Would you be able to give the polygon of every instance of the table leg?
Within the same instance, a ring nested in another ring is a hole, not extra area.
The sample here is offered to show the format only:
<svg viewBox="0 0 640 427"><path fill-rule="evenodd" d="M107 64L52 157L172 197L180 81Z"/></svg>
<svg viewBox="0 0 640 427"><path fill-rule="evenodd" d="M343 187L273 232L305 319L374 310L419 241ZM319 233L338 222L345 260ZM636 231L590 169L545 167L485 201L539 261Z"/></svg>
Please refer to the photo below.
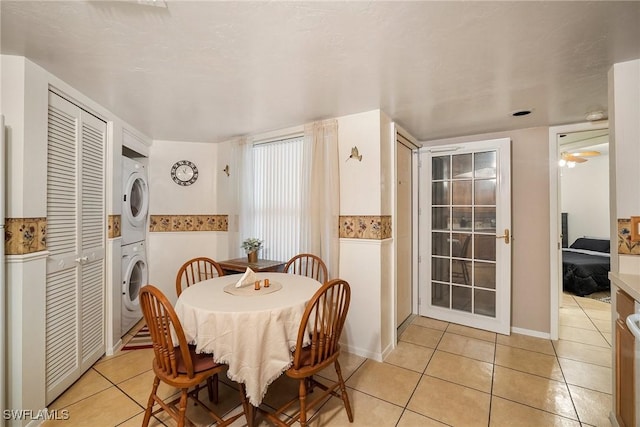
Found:
<svg viewBox="0 0 640 427"><path fill-rule="evenodd" d="M247 423L248 427L252 427L256 426L256 415L258 412L258 408L256 407L252 404L248 402L247 403L247 414L246 412Z"/></svg>

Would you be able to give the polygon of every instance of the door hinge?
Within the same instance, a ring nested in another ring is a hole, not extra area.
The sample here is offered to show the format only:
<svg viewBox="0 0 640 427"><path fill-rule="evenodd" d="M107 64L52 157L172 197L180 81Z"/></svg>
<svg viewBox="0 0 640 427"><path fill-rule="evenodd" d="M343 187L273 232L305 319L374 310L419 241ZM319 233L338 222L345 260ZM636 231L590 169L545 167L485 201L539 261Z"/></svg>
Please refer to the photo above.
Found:
<svg viewBox="0 0 640 427"><path fill-rule="evenodd" d="M421 263L422 261L421 256L418 256L418 263Z"/></svg>

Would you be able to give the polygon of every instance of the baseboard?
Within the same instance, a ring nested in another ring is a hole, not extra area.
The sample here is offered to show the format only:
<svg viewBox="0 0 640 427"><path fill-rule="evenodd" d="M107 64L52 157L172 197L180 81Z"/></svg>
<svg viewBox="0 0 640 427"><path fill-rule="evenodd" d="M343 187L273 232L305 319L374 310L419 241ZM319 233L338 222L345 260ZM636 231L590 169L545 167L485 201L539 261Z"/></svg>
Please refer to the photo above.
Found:
<svg viewBox="0 0 640 427"><path fill-rule="evenodd" d="M382 351L381 358L382 356L382 360L386 359L389 354L395 349L395 347L392 342Z"/></svg>
<svg viewBox="0 0 640 427"><path fill-rule="evenodd" d="M383 362L383 357L382 353L371 352L371 351L351 346L345 343L341 343L341 348L348 353L374 360L374 361Z"/></svg>
<svg viewBox="0 0 640 427"><path fill-rule="evenodd" d="M511 330L512 333L516 333L518 334L525 335L538 338L547 339L551 339L550 333L548 333L532 330L520 328L512 327Z"/></svg>
<svg viewBox="0 0 640 427"><path fill-rule="evenodd" d="M106 354L107 356L111 356L113 355L121 349L123 345L122 339L119 339L115 344L113 347L109 348L106 349Z"/></svg>

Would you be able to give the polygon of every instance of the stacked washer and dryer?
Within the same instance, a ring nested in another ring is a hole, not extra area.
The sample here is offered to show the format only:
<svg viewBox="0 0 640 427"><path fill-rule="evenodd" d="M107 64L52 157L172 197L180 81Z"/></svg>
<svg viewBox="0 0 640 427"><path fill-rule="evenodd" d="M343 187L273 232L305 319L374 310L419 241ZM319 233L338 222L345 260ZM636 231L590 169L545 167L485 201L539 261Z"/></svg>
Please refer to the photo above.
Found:
<svg viewBox="0 0 640 427"><path fill-rule="evenodd" d="M123 336L142 318L142 314L139 302L139 290L148 283L148 277L146 251L146 243L147 215L149 203L149 197L148 180L145 167L141 162L122 156L122 164L123 204L121 230L122 274L121 336Z"/></svg>

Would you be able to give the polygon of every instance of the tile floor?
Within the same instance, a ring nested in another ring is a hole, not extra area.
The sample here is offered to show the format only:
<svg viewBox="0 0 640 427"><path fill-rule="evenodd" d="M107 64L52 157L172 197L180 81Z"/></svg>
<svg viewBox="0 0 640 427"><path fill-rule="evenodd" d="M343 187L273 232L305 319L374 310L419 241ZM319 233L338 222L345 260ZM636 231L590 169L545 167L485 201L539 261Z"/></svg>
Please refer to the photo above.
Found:
<svg viewBox="0 0 640 427"><path fill-rule="evenodd" d="M341 363L356 421L350 425L339 399L331 399L319 410L310 425L351 426L582 426L610 426L608 419L612 398L610 305L590 299L565 295L560 315L560 340L554 341L518 335L504 336L418 316L401 336L398 346L383 363L343 353ZM151 368L152 350L123 351L100 360L66 392L50 405L49 409L69 409L70 420L58 422L68 426L140 426L153 379ZM285 397L296 395L297 386L284 376L270 386L264 404L276 407ZM219 412L235 413L240 410L239 397L230 382L220 382L220 404L213 408ZM197 425L211 425L199 407L190 404L188 413ZM175 425L160 413L150 425ZM162 385L165 396L176 392ZM240 418L233 426L245 425L245 418ZM332 378L336 373L328 372L325 377ZM45 426L58 423L50 420Z"/></svg>

